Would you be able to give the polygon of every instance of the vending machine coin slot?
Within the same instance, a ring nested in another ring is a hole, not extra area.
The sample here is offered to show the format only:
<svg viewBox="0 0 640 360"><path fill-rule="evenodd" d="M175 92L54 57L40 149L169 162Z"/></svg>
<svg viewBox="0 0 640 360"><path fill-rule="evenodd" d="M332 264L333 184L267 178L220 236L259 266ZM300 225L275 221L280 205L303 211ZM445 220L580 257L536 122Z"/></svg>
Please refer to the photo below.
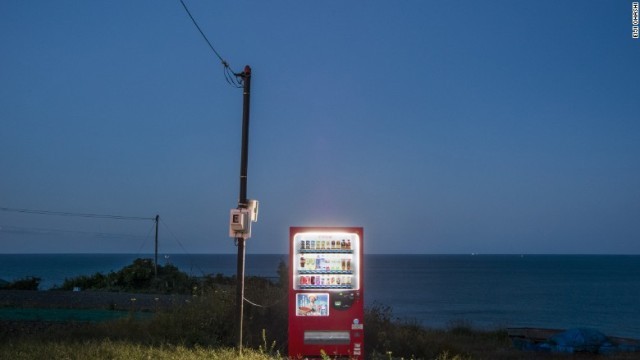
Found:
<svg viewBox="0 0 640 360"><path fill-rule="evenodd" d="M336 293L331 293L331 303L333 308L337 310L345 310L351 308L354 302L355 298L354 292L340 292Z"/></svg>

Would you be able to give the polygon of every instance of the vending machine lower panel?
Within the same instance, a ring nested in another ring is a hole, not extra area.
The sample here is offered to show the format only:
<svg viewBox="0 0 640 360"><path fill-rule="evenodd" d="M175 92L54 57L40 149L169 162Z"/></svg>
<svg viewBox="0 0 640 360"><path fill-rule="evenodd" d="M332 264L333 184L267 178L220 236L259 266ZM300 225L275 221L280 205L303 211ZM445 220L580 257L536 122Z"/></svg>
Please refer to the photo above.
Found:
<svg viewBox="0 0 640 360"><path fill-rule="evenodd" d="M335 358L361 359L363 352L363 335L362 330L300 330L302 338L290 338L289 356L293 358L318 357L325 355Z"/></svg>
<svg viewBox="0 0 640 360"><path fill-rule="evenodd" d="M347 345L351 343L350 334L348 331L304 331L304 345Z"/></svg>

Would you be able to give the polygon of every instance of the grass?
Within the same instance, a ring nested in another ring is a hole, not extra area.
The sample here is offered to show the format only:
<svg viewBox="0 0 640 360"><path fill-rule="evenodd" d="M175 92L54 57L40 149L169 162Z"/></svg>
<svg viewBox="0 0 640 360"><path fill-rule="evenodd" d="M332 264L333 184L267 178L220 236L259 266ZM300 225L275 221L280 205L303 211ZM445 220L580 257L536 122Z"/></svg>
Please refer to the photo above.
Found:
<svg viewBox="0 0 640 360"><path fill-rule="evenodd" d="M13 341L0 345L0 359L30 360L35 359L83 359L98 359L129 360L136 359L173 360L178 359L185 360L208 359L230 360L238 358L238 353L236 349L223 347L217 348L165 344L157 346L138 344L125 341L116 341L108 339L83 341L79 342L71 341L46 341L24 340ZM274 358L255 350L243 351L243 359L252 360L265 360Z"/></svg>
<svg viewBox="0 0 640 360"><path fill-rule="evenodd" d="M235 346L235 297L233 284L218 284L198 288L188 302L165 311L159 311L146 318L131 311L127 317L103 322L63 321L18 322L9 327L0 324L0 359L234 359L240 357ZM588 354L565 355L524 352L513 348L506 330L480 331L465 323L457 323L446 329L428 329L414 321L398 320L389 306L375 304L365 310L365 352L367 359L376 360L418 359L441 360L578 359L630 360L639 358L638 353L624 353L607 356ZM259 300L261 307L245 305L243 359L286 359L288 315L287 302L287 287L257 278L248 278L245 284L245 297L254 301Z"/></svg>
<svg viewBox="0 0 640 360"><path fill-rule="evenodd" d="M229 292L212 291L192 299L190 303L170 311L157 313L150 320L133 317L97 323L60 323L56 326L25 335L0 336L0 359L237 359L239 354L234 348L233 305ZM464 323L456 324L445 330L427 329L414 322L394 319L391 308L383 305L374 305L366 310L365 321L365 340L367 359L378 360L418 359L453 360L561 359L607 359L623 360L638 359L638 354L618 354L611 356L601 356L589 354L564 355L523 352L513 348L506 331L479 331ZM286 321L286 302L276 303L275 307L250 310L246 320L246 344L242 359L286 359L286 325L282 327L282 321ZM276 309L283 306L285 310L281 313Z"/></svg>
<svg viewBox="0 0 640 360"><path fill-rule="evenodd" d="M172 344L168 343L151 345L122 340L103 339L85 340L76 341L72 339L43 341L39 339L16 339L0 343L0 359L69 359L110 359L114 360L147 359L161 360L166 359L196 360L213 359L239 359L239 355L237 349L226 347ZM476 348L469 354L457 353L453 350L443 350L439 353L431 357L399 356L390 351L384 354L374 353L366 358L376 360L423 359L446 360L498 359L595 359L637 359L637 355L630 354L611 356L602 356L586 354L566 355L554 354L524 353L506 349L485 348ZM248 360L280 360L287 359L276 352L272 353L262 346L257 349L244 349L242 358ZM476 336L484 337L480 333Z"/></svg>

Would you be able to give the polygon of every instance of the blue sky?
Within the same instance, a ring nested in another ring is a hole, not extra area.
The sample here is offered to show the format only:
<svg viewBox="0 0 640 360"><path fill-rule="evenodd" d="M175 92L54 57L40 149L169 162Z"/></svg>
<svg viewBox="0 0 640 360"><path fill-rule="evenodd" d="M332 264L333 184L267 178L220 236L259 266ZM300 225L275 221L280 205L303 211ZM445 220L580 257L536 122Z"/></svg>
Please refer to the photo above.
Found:
<svg viewBox="0 0 640 360"><path fill-rule="evenodd" d="M247 253L286 253L289 226L364 226L367 253L543 253L640 254L640 39L632 39L631 1L458 1L369 1L285 2L185 0L192 13L219 53L239 72L247 64L253 68L248 195L260 201L260 218L247 245ZM227 234L228 212L238 201L242 91L226 84L222 66L195 28L179 1L4 1L0 3L0 195L0 207L151 217L160 214L160 251L167 253L234 253L236 249ZM152 252L152 223L25 214L0 210L0 252Z"/></svg>

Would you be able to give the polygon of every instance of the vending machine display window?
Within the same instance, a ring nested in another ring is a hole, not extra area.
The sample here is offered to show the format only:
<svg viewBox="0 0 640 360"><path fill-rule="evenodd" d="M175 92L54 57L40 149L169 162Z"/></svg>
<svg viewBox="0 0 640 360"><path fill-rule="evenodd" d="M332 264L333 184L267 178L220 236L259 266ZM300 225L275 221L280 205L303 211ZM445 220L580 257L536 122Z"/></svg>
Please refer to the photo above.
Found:
<svg viewBox="0 0 640 360"><path fill-rule="evenodd" d="M358 256L360 240L358 234L352 233L310 233L296 234L293 241L296 251L293 264L295 277L294 290L307 289L359 289L359 267L355 265L358 261Z"/></svg>

